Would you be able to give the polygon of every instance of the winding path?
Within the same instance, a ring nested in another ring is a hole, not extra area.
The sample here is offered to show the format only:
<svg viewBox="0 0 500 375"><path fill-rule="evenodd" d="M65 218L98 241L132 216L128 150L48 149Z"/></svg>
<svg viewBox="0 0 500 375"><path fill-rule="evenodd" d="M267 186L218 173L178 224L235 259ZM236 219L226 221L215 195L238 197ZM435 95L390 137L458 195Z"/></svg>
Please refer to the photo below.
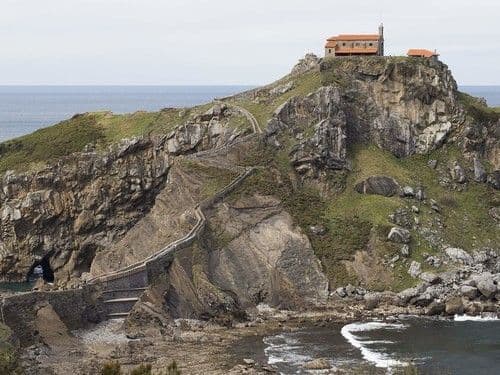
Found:
<svg viewBox="0 0 500 375"><path fill-rule="evenodd" d="M90 279L87 283L101 286L106 313L108 318L126 317L140 298L152 280L164 273L173 260L177 252L191 246L201 235L206 227L207 220L204 211L224 198L242 184L246 178L257 170L257 167L238 167L242 172L230 183L213 196L203 201L195 207L196 224L185 236L170 243L164 248L144 259L121 269ZM244 115L252 126L254 133L263 133L256 118L247 110L231 103L223 102L228 107ZM232 147L237 143L232 143L226 146ZM200 159L204 157L200 155Z"/></svg>

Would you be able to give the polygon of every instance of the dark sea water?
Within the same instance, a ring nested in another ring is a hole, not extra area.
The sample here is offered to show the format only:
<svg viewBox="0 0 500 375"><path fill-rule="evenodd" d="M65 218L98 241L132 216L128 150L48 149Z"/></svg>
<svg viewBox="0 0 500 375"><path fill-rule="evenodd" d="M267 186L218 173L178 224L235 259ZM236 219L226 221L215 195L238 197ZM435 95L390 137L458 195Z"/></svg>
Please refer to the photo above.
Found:
<svg viewBox="0 0 500 375"><path fill-rule="evenodd" d="M249 86L0 86L0 141L2 141L32 132L40 128L55 124L76 114L90 111L109 110L116 113L127 113L139 110L155 111L167 107L186 107L206 103L217 97L221 97L237 93L246 90Z"/></svg>
<svg viewBox="0 0 500 375"><path fill-rule="evenodd" d="M251 358L274 365L281 374L322 374L304 369L304 364L314 359L321 358L328 359L331 365L354 374L413 374L407 370L409 364L418 369L419 374L452 375L487 375L500 374L500 320L471 320L466 317L457 317L453 320L407 317L392 323L376 322L362 322L345 325L336 324L326 327L306 327L297 331L280 333L262 338L255 338L244 341L239 345L239 355L245 358Z"/></svg>
<svg viewBox="0 0 500 375"><path fill-rule="evenodd" d="M478 97L482 97L486 99L489 106L494 107L500 107L500 86L459 86L459 90L474 96Z"/></svg>

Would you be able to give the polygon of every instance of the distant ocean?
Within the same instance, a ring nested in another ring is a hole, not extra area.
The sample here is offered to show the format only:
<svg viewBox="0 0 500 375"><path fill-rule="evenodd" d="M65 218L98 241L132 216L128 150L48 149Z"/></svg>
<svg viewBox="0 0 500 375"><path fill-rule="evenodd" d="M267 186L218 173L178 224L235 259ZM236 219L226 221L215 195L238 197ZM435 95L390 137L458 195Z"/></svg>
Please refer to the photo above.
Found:
<svg viewBox="0 0 500 375"><path fill-rule="evenodd" d="M0 142L26 134L69 118L77 113L104 110L109 110L115 113L128 113L140 110L155 111L168 107L188 107L208 102L216 98L230 95L252 88L248 86L0 86Z"/></svg>
<svg viewBox="0 0 500 375"><path fill-rule="evenodd" d="M249 86L0 86L0 142L26 134L69 118L77 113L102 110L109 110L116 113L126 113L141 110L154 111L167 107L182 107L196 105L211 101L214 97L221 97L233 94L249 89ZM475 96L480 96L486 98L490 106L500 106L500 86L461 86L461 90Z"/></svg>

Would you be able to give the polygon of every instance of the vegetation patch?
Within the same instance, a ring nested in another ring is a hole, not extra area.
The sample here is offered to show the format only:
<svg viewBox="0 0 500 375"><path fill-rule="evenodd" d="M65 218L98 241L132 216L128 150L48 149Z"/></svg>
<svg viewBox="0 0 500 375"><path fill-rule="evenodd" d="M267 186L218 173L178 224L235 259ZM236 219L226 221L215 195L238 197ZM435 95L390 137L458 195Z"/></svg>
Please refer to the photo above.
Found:
<svg viewBox="0 0 500 375"><path fill-rule="evenodd" d="M69 119L52 126L41 129L27 135L0 143L0 173L10 170L26 170L45 166L46 164L75 152L81 152L85 146L90 144L95 146L97 150L104 149L109 145L122 139L127 138L168 133L191 118L207 110L210 104L188 109L165 109L158 112L146 112L142 111L131 114L114 114L110 112L101 112L78 114Z"/></svg>
<svg viewBox="0 0 500 375"><path fill-rule="evenodd" d="M268 121L272 116L273 112L281 105L293 97L303 97L315 91L321 86L320 73L317 71L312 71L296 77L288 76L278 81L274 85L265 88L270 90L274 87L285 84L291 81L293 82L293 88L282 94L273 97L263 96L259 97L259 96L252 100L247 98L238 98L233 101L236 104L248 110L257 119L262 129L266 126Z"/></svg>

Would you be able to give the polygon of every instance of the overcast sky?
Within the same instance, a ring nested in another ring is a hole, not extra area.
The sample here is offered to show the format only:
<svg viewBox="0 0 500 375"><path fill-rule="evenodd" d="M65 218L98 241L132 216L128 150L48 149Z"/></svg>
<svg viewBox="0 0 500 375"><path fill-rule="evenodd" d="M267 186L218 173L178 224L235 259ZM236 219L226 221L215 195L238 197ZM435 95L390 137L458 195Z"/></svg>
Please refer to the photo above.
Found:
<svg viewBox="0 0 500 375"><path fill-rule="evenodd" d="M243 84L262 84L283 76L304 53L311 52L322 55L325 38L336 33L374 33L381 20L385 23L386 54L403 55L409 47L437 49L443 61L451 67L459 84L500 84L500 0L342 0L40 0L0 0L0 84L139 84L150 85Z"/></svg>

